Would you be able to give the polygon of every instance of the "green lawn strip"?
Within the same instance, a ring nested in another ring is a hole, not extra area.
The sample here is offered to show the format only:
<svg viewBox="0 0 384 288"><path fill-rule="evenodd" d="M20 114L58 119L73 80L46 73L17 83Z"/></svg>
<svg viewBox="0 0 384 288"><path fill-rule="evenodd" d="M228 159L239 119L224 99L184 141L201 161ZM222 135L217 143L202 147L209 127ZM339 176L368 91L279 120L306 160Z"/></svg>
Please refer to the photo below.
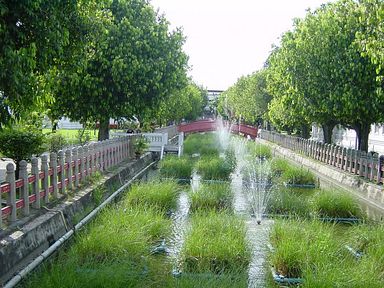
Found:
<svg viewBox="0 0 384 288"><path fill-rule="evenodd" d="M232 207L233 195L231 189L230 183L204 183L200 184L199 188L195 191L190 190L190 211L194 212L194 211L202 209L207 210L211 210L213 209L218 211L227 209L232 211Z"/></svg>
<svg viewBox="0 0 384 288"><path fill-rule="evenodd" d="M194 163L189 157L179 157L172 155L167 156L159 162L159 173L161 178L173 178L178 179L189 180L191 176Z"/></svg>
<svg viewBox="0 0 384 288"><path fill-rule="evenodd" d="M244 221L236 216L223 212L209 211L209 212L194 213L191 217L191 228L187 233L184 245L181 252L183 263L183 273L191 273L202 274L209 273L231 275L238 273L247 278L248 267L250 260L250 253L245 236L246 236L246 227Z"/></svg>
<svg viewBox="0 0 384 288"><path fill-rule="evenodd" d="M161 211L168 212L175 209L177 204L177 200L181 190L180 186L173 180L157 181L156 180L151 182L133 185L123 203L124 206L129 207L133 205L136 205L148 207L155 207Z"/></svg>

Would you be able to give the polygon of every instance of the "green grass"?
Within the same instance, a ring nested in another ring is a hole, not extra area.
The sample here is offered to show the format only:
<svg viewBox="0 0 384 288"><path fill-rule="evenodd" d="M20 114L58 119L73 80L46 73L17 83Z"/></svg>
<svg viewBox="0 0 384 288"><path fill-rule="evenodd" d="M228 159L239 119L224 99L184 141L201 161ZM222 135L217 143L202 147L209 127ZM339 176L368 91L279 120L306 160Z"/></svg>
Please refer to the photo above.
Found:
<svg viewBox="0 0 384 288"><path fill-rule="evenodd" d="M169 180L164 181L154 181L146 183L138 184L133 185L126 198L123 204L127 207L134 205L134 206L155 207L161 211L166 212L170 210L175 210L177 203L177 199L180 192L180 188L175 181Z"/></svg>
<svg viewBox="0 0 384 288"><path fill-rule="evenodd" d="M290 189L284 188L279 189L275 189L272 194L267 205L267 213L274 215L284 215L294 217L302 217L306 218L310 217L311 211L310 207L309 198L305 193L296 193Z"/></svg>
<svg viewBox="0 0 384 288"><path fill-rule="evenodd" d="M313 196L312 202L313 201L312 205L315 213L320 217L343 218L362 218L363 214L357 200L354 196L347 193L335 190L321 190Z"/></svg>
<svg viewBox="0 0 384 288"><path fill-rule="evenodd" d="M200 154L201 156L208 155L212 156L214 155L218 156L219 152L220 146L216 133L205 133L203 134L194 134L188 135L184 143L184 154L187 155Z"/></svg>
<svg viewBox="0 0 384 288"><path fill-rule="evenodd" d="M194 211L202 209L205 210L211 210L213 209L218 211L225 209L231 209L232 207L233 193L232 195L231 186L227 183L213 183L209 184L208 183L204 184L201 184L198 190L190 193L190 210Z"/></svg>
<svg viewBox="0 0 384 288"><path fill-rule="evenodd" d="M280 179L284 183L292 185L307 185L316 184L316 179L314 174L308 170L296 167L290 166L283 171L283 172Z"/></svg>
<svg viewBox="0 0 384 288"><path fill-rule="evenodd" d="M222 158L216 157L210 157L206 156L201 158L196 164L197 171L201 176L203 180L221 180L228 181L233 170L233 166L229 162Z"/></svg>
<svg viewBox="0 0 384 288"><path fill-rule="evenodd" d="M250 260L250 253L246 239L246 227L243 221L235 216L227 213L211 211L208 213L196 213L191 216L191 228L187 233L184 245L182 249L183 271L195 273L230 273L236 271L247 271Z"/></svg>
<svg viewBox="0 0 384 288"><path fill-rule="evenodd" d="M266 145L261 144L256 142L251 141L247 141L247 146L248 152L252 158L263 158L270 159L272 156L272 152L270 147Z"/></svg>
<svg viewBox="0 0 384 288"><path fill-rule="evenodd" d="M166 178L185 179L190 179L191 176L194 163L190 158L184 157L179 157L172 155L168 156L167 156L162 160L160 162L159 167L159 171L160 177Z"/></svg>
<svg viewBox="0 0 384 288"><path fill-rule="evenodd" d="M286 169L287 170L290 165L287 160L279 157L275 157L270 161L271 169L271 170L273 177L280 177L283 173Z"/></svg>

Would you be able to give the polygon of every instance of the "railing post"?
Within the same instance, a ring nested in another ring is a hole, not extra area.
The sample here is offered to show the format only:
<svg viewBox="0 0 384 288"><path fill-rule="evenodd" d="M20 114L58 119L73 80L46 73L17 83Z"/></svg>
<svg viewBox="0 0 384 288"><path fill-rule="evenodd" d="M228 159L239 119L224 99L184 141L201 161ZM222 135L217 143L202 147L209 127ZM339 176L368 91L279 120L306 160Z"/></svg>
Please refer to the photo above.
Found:
<svg viewBox="0 0 384 288"><path fill-rule="evenodd" d="M345 163L343 162L346 162L346 148L340 148L341 150L341 160L339 166L339 167L342 171L344 168Z"/></svg>
<svg viewBox="0 0 384 288"><path fill-rule="evenodd" d="M366 164L367 156L365 151L362 151L360 157L359 174L359 176L365 177L366 173L365 174L365 170L367 170Z"/></svg>
<svg viewBox="0 0 384 288"><path fill-rule="evenodd" d="M344 170L350 172L350 171L352 164L352 152L351 148L348 148L346 151L346 159L345 163Z"/></svg>
<svg viewBox="0 0 384 288"><path fill-rule="evenodd" d="M361 174L360 173L361 159L360 160L361 152L359 150L355 150L355 157L354 161L355 161L354 169L354 173L357 175Z"/></svg>
<svg viewBox="0 0 384 288"><path fill-rule="evenodd" d="M65 162L68 167L66 174L66 178L68 179L67 189L72 189L72 155L70 148L65 151Z"/></svg>
<svg viewBox="0 0 384 288"><path fill-rule="evenodd" d="M84 160L83 147L79 147L78 150L78 157L80 166L79 169L80 170L79 173L80 183L83 183L85 179L84 166Z"/></svg>
<svg viewBox="0 0 384 288"><path fill-rule="evenodd" d="M61 182L61 185L60 192L62 195L66 195L65 175L65 166L64 151L60 150L58 153L58 161L59 167L61 167L59 175L59 182Z"/></svg>
<svg viewBox="0 0 384 288"><path fill-rule="evenodd" d="M34 156L31 160L31 174L34 176L35 180L33 183L32 188L32 192L35 196L36 201L33 203L33 207L36 209L40 209L41 205L40 193L39 184L39 180L40 182L39 176L38 159L35 157Z"/></svg>
<svg viewBox="0 0 384 288"><path fill-rule="evenodd" d="M50 167L52 170L53 171L50 179L52 180L50 181L53 187L53 196L54 198L58 198L58 185L57 161L57 154L55 153L51 153L50 156L50 164L49 162Z"/></svg>
<svg viewBox="0 0 384 288"><path fill-rule="evenodd" d="M10 186L10 190L7 197L7 205L11 207L11 213L9 218L11 222L13 222L17 220L16 199L16 194L15 175L15 171L14 164L9 162L6 166L6 182L8 182Z"/></svg>
<svg viewBox="0 0 384 288"><path fill-rule="evenodd" d="M28 216L30 212L29 194L28 179L27 163L25 160L21 160L19 163L19 178L22 179L23 179L23 185L21 188L20 198L24 200L24 205L22 211L23 216Z"/></svg>
<svg viewBox="0 0 384 288"><path fill-rule="evenodd" d="M382 180L383 178L382 174L384 161L384 155L380 155L378 164L377 175L377 183L379 184L383 182Z"/></svg>
<svg viewBox="0 0 384 288"><path fill-rule="evenodd" d="M183 155L183 149L184 143L183 145L184 139L184 132L180 132L178 137L178 141L179 153L178 151L179 156L178 154L179 157Z"/></svg>
<svg viewBox="0 0 384 288"><path fill-rule="evenodd" d="M46 155L42 155L41 160L41 170L43 171L44 177L42 183L43 189L45 194L44 195L44 200L45 204L49 203L49 179L48 170L49 172L48 163L48 156Z"/></svg>
<svg viewBox="0 0 384 288"><path fill-rule="evenodd" d="M74 162L74 167L75 185L76 188L79 187L79 161L78 148L76 147L75 146L72 150L72 158Z"/></svg>
<svg viewBox="0 0 384 288"><path fill-rule="evenodd" d="M89 172L90 168L89 153L89 148L87 144L83 146L83 152L84 170L84 180L89 178L90 173Z"/></svg>
<svg viewBox="0 0 384 288"><path fill-rule="evenodd" d="M375 181L378 173L377 173L379 166L379 157L378 153L373 153L372 158L371 169L371 173L370 177L371 181Z"/></svg>
<svg viewBox="0 0 384 288"><path fill-rule="evenodd" d="M90 168L89 172L91 176L96 170L95 167L95 145L94 143L90 143L88 147L89 149L89 156Z"/></svg>
<svg viewBox="0 0 384 288"><path fill-rule="evenodd" d="M371 178L373 168L372 153L370 152L367 153L367 158L365 174L364 175L365 179L373 180Z"/></svg>

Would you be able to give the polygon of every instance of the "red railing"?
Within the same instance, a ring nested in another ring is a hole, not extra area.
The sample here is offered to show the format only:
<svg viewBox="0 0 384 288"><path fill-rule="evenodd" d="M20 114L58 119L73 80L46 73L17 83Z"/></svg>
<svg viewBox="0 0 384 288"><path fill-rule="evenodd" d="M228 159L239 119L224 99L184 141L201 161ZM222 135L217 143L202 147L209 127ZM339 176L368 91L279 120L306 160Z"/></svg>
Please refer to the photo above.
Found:
<svg viewBox="0 0 384 288"><path fill-rule="evenodd" d="M81 183L89 176L96 172L105 170L129 158L133 157L134 153L133 148L133 138L138 137L134 135L127 136L95 143L62 151L48 155L43 155L40 159L32 157L30 173L28 174L27 163L24 159L20 163L19 179L15 180L15 164L9 163L6 168L6 183L0 184L0 201L1 205L0 214L0 227L2 227L5 219L11 222L17 221L18 215L17 211L21 209L23 216L28 216L30 206L39 209L42 204L48 203L52 198L55 199L67 194L68 190L79 187Z"/></svg>
<svg viewBox="0 0 384 288"><path fill-rule="evenodd" d="M200 120L194 122L178 125L178 132L184 132L185 134L203 132L216 131L220 126L218 122L219 120ZM230 125L230 124L225 122L223 123L226 127L230 126L232 133L237 134L242 134L245 136L249 136L253 139L257 137L258 133L258 129L259 128L243 124L237 125L239 124L234 124Z"/></svg>

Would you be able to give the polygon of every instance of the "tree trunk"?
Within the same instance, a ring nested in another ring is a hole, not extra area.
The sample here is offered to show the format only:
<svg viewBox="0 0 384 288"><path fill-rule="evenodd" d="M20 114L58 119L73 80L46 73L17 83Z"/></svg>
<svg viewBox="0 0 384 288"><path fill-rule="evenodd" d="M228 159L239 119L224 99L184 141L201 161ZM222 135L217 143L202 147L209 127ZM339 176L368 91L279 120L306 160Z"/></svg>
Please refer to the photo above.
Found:
<svg viewBox="0 0 384 288"><path fill-rule="evenodd" d="M357 136L357 149L363 151L368 152L368 141L371 125L372 124L364 123L362 124L356 124L353 126Z"/></svg>
<svg viewBox="0 0 384 288"><path fill-rule="evenodd" d="M326 124L322 124L323 133L324 137L324 143L329 144L333 143L332 142L332 132L335 125L334 123L324 123Z"/></svg>
<svg viewBox="0 0 384 288"><path fill-rule="evenodd" d="M301 127L301 137L305 139L306 139L310 138L310 132L309 125L305 124L304 123Z"/></svg>
<svg viewBox="0 0 384 288"><path fill-rule="evenodd" d="M98 140L100 141L104 140L109 139L109 118L105 118L107 119L100 119L99 130Z"/></svg>

